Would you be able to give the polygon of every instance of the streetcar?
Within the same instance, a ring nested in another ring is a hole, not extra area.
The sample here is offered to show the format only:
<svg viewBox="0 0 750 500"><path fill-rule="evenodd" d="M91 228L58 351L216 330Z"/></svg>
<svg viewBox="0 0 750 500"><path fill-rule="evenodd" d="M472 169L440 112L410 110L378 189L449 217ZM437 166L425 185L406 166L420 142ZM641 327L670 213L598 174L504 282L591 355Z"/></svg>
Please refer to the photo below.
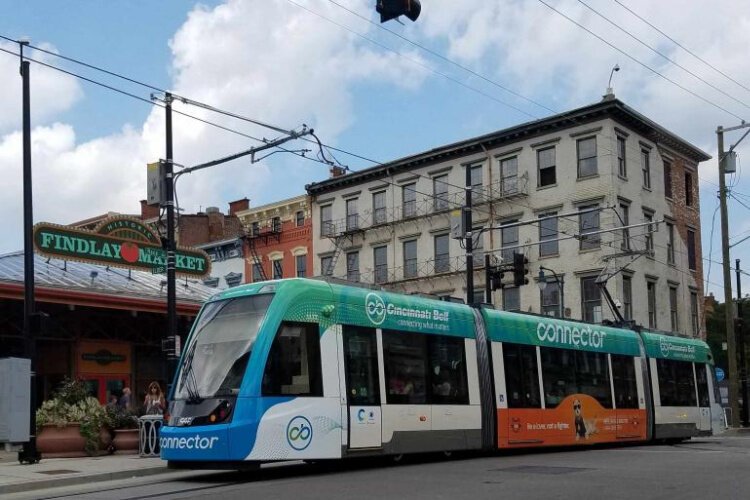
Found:
<svg viewBox="0 0 750 500"><path fill-rule="evenodd" d="M682 440L719 431L723 420L710 350L702 340L534 315L510 312L309 279L289 279L245 285L220 292L204 305L193 326L176 373L160 438L161 456L173 468L249 468L270 461L340 459L365 456L401 456L412 453L502 449L621 442Z"/></svg>

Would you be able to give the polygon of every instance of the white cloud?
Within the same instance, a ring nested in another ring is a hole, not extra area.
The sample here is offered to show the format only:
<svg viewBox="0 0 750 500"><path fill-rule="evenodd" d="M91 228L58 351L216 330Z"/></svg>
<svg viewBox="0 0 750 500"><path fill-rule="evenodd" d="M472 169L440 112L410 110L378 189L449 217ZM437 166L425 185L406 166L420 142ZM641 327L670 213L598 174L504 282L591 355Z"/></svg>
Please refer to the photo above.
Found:
<svg viewBox="0 0 750 500"><path fill-rule="evenodd" d="M72 77L32 62L30 71L31 119L33 123L44 122L69 109L81 98L83 94L79 83ZM19 66L19 59L0 51L0 75L4 75L0 80L0 133L20 129L22 117L21 111L22 89L22 83ZM25 55L41 62L58 64L59 60L49 55L26 48ZM18 53L18 46L9 42L0 42L0 48ZM48 44L39 44L42 49L56 52L54 48Z"/></svg>

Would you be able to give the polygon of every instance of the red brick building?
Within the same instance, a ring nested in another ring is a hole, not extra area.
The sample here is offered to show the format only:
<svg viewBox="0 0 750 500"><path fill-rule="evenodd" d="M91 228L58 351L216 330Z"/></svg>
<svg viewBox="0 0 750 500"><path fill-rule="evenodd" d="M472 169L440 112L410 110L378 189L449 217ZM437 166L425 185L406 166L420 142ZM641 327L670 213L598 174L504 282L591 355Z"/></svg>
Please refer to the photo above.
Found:
<svg viewBox="0 0 750 500"><path fill-rule="evenodd" d="M312 225L307 195L297 197L257 207L237 211L236 214L245 230L245 274L247 282L296 277L308 277L313 275L312 250Z"/></svg>

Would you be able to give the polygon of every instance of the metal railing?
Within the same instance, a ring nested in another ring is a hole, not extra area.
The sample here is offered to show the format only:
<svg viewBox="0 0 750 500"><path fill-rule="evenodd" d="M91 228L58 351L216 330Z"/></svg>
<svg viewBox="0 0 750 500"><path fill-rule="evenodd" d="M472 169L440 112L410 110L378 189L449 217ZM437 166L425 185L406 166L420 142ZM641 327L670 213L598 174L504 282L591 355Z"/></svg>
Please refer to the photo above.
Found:
<svg viewBox="0 0 750 500"><path fill-rule="evenodd" d="M159 442L160 430L163 424L163 417L160 415L144 415L138 419L139 439L139 455L142 457L152 457L160 455L160 444Z"/></svg>

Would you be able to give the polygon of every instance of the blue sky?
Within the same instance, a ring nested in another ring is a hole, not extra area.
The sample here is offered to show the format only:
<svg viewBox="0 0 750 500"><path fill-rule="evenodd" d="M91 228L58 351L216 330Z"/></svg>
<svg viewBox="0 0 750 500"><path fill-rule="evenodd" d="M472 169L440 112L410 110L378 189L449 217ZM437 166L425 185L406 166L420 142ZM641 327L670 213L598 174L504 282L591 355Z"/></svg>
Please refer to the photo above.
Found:
<svg viewBox="0 0 750 500"><path fill-rule="evenodd" d="M349 13L336 3L375 21L374 0L319 0L135 1L122 2L29 0L24 2L0 0L0 35L16 38L27 35L34 44L234 112L284 127L313 126L324 142L381 162L545 116L549 111L501 90L501 85L558 112L599 101L614 63L623 69L613 77L616 95L625 102L714 156L716 125L733 126L750 113L750 91L731 82L641 22L621 6L627 6L748 88L750 72L745 55L750 42L750 19L741 0L714 2L695 0L686 10L681 2L636 0L544 1L640 61L728 111L722 111L676 87L556 13L540 1L422 0L422 15L417 22L389 23L385 27L484 76L487 80L471 74ZM163 156L163 113L149 105L32 65L34 119L35 219L64 223L108 211L136 212L145 193L145 163ZM180 180L180 203L189 212L212 204L226 209L226 202L246 196L256 205L303 193L305 184L328 176L326 166L281 153L253 166L241 161ZM21 248L20 163L20 79L15 58L0 52L0 188L9 193L0 204L8 222L1 228L0 253ZM255 142L178 117L175 121L175 161L190 165L248 148ZM704 257L709 257L717 178L714 159L700 166ZM715 91L602 20L588 5L738 100ZM33 56L147 98L150 91L34 52ZM273 133L188 106L175 107L255 136L274 137ZM732 236L750 230L749 209L734 200L730 203ZM740 200L750 206L750 179L740 173L733 181ZM732 256L750 264L750 241L737 246ZM713 264L708 291L717 291L722 282L720 268ZM337 159L357 170L371 164L339 153ZM720 260L718 216L713 237L713 260ZM708 19L724 18L725 23L704 23ZM740 139L738 134L727 137L727 144ZM14 45L0 42L1 47L12 51ZM738 150L748 151L749 139Z"/></svg>

